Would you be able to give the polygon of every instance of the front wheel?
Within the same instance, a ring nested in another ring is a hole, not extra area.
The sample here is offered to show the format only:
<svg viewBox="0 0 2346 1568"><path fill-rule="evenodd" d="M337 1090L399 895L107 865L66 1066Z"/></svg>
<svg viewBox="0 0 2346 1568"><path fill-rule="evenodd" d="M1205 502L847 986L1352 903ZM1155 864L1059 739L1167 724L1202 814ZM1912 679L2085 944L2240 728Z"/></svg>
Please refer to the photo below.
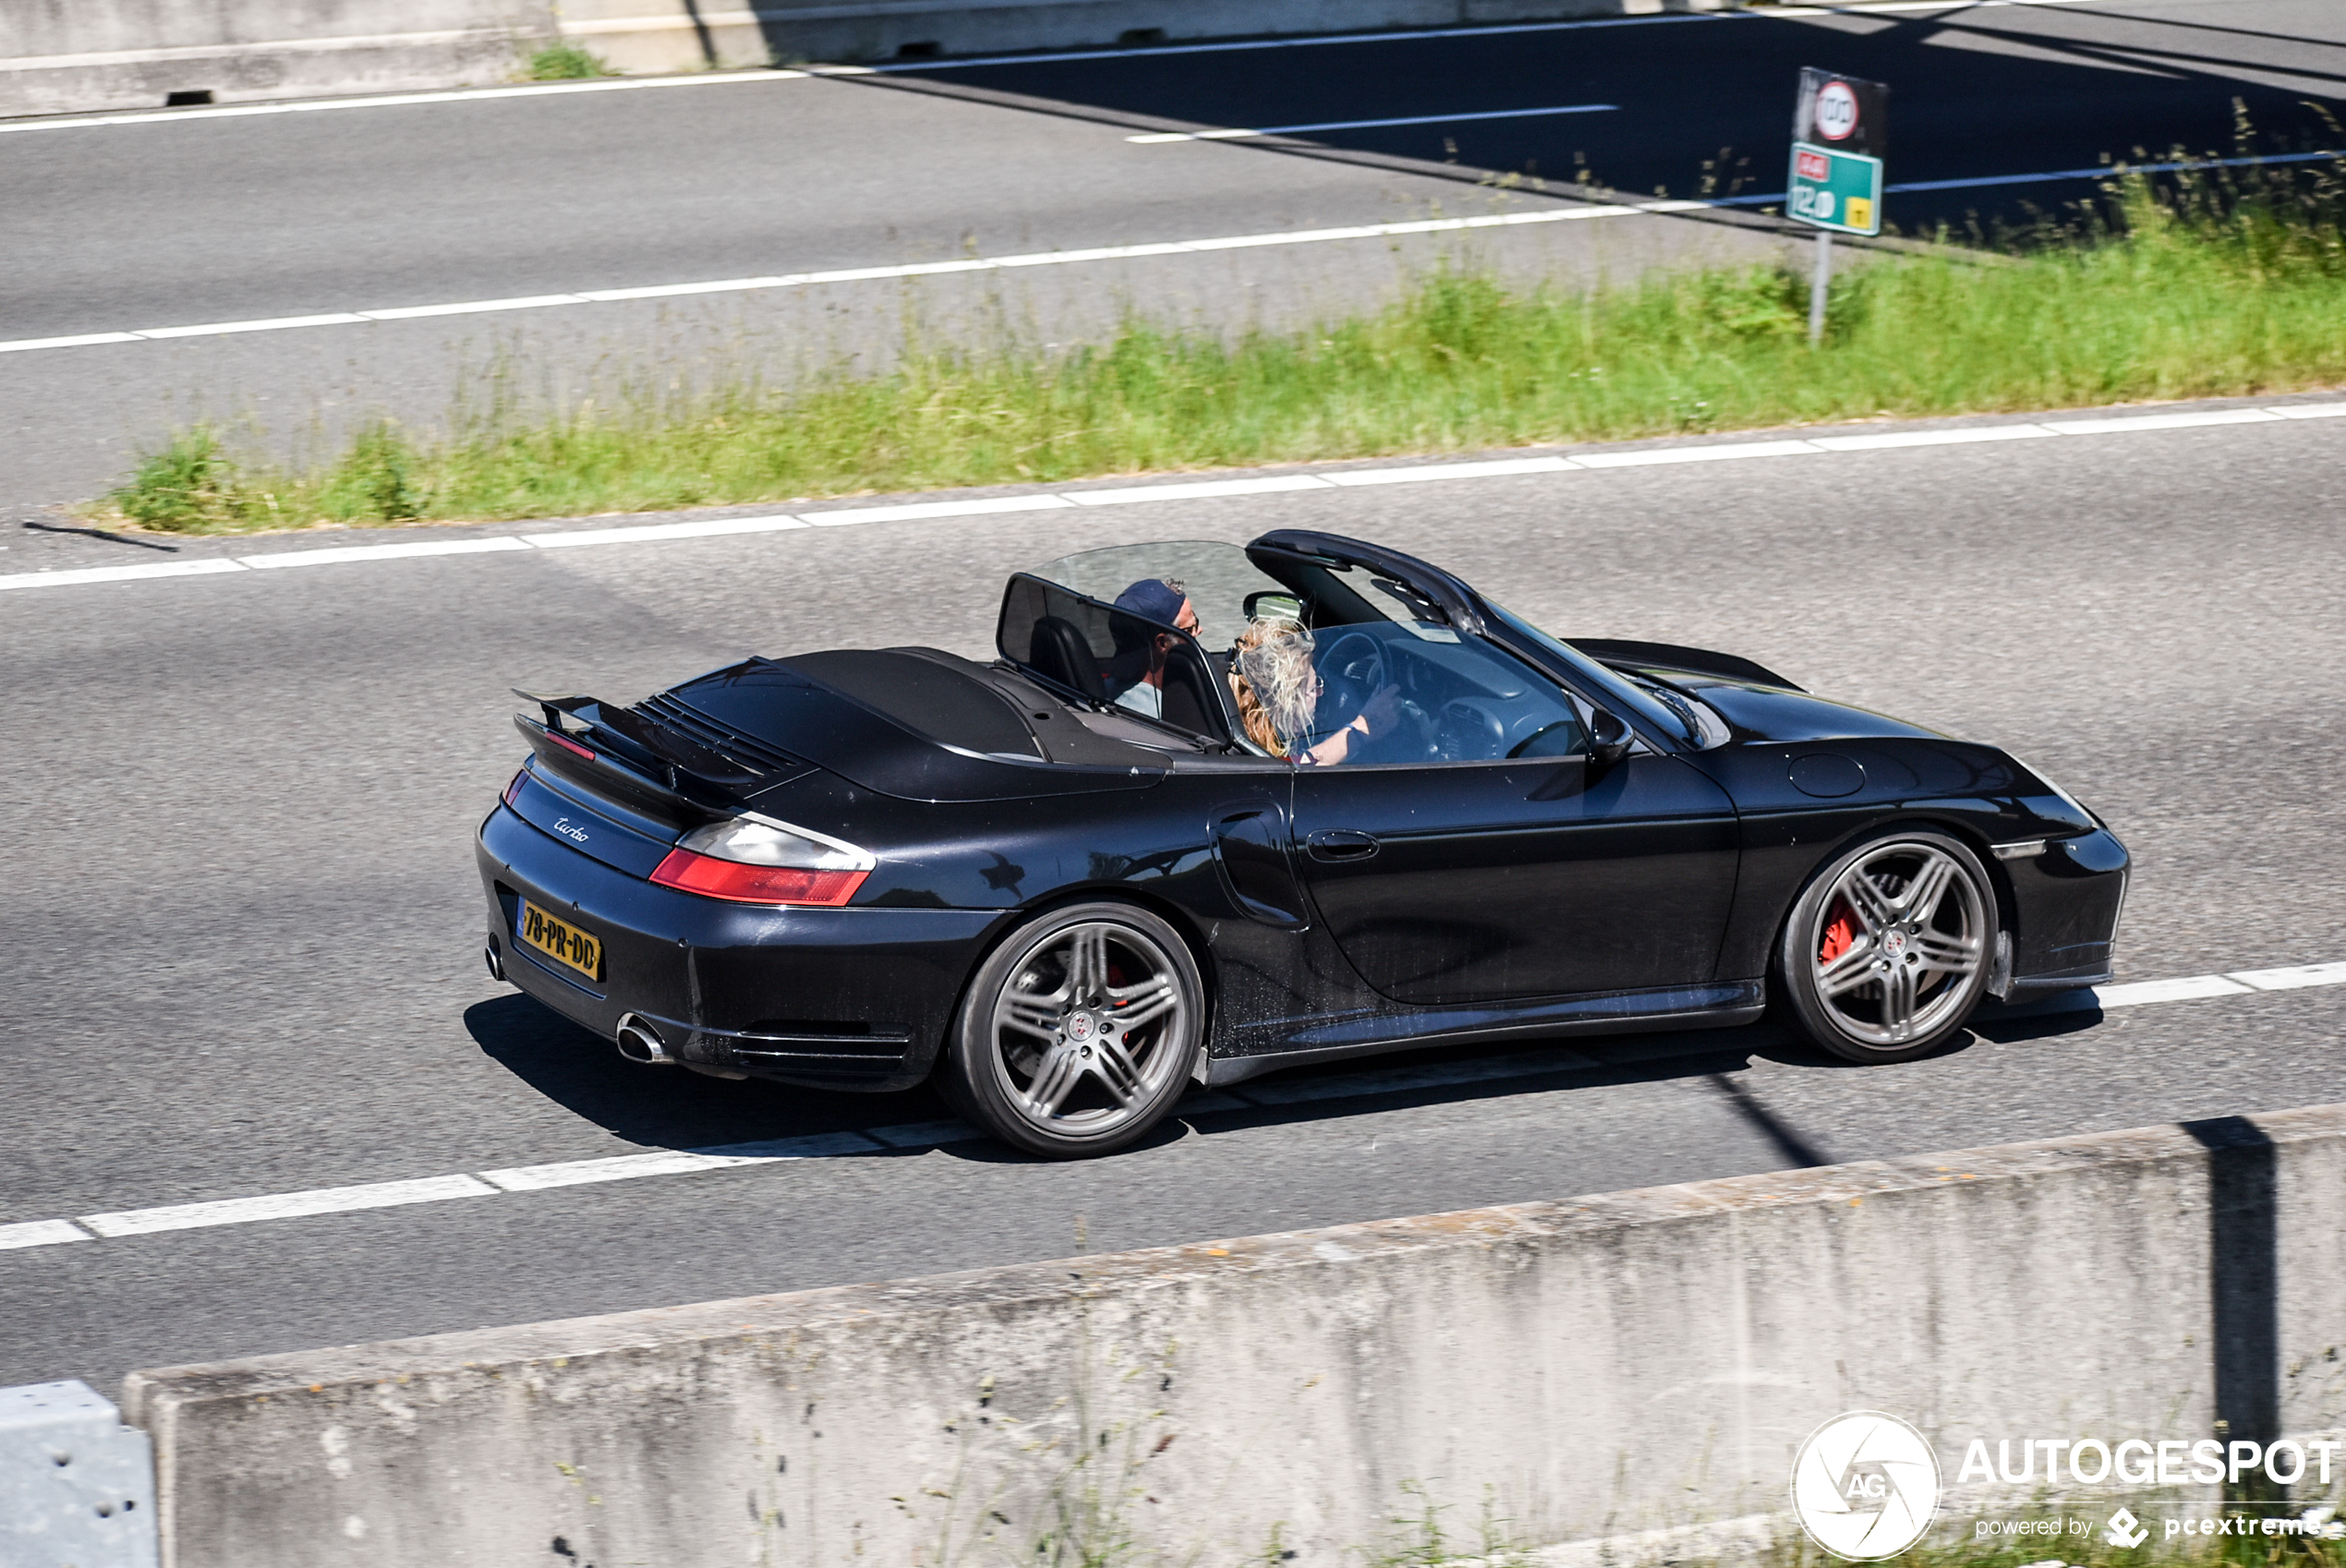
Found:
<svg viewBox="0 0 2346 1568"><path fill-rule="evenodd" d="M1995 897L1981 862L1961 841L1930 829L1914 829L1870 840L1839 855L1818 872L1796 901L1786 920L1775 964L1778 989L1802 1032L1818 1044L1846 1059L1868 1063L1905 1061L1930 1054L1956 1036L1984 995L1997 925Z"/></svg>
<svg viewBox="0 0 2346 1568"><path fill-rule="evenodd" d="M1075 1158L1113 1152L1144 1137L1177 1104L1202 1047L1204 1024L1203 984L1188 947L1166 922L1136 905L1102 902L1055 910L1015 932L980 966L961 1008L939 1082L953 1106L1009 1144L1048 1158Z"/></svg>

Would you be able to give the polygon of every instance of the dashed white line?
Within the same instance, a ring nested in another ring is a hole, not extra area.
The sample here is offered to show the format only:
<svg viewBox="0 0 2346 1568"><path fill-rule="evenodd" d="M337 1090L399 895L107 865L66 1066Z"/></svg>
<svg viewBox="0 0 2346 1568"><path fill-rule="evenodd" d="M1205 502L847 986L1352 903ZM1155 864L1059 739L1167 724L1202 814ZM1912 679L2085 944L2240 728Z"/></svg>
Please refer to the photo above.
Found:
<svg viewBox="0 0 2346 1568"><path fill-rule="evenodd" d="M461 1174L218 1200L205 1201L79 1216L77 1224L103 1237L116 1238L169 1231L358 1211L494 1195L497 1189L474 1176Z"/></svg>
<svg viewBox="0 0 2346 1568"><path fill-rule="evenodd" d="M698 1174L801 1160L861 1157L936 1148L984 1136L960 1121L934 1121L704 1149L669 1150L409 1179L0 1224L0 1250L23 1249L103 1238L118 1239L172 1231L534 1192L626 1180ZM1548 1048L1457 1061L1292 1079L1254 1080L1233 1089L1191 1091L1176 1114L1194 1116L1381 1095L1506 1080L1602 1070L1605 1063L1569 1049ZM2030 1009L2097 1007L2100 1010L2346 984L2346 961L2112 984L2046 997Z"/></svg>
<svg viewBox="0 0 2346 1568"><path fill-rule="evenodd" d="M1323 476L1329 484L1339 487L1367 486L1573 471L1582 465L1557 455L1530 458L1490 460L1448 464L1435 464L1390 468L1335 471Z"/></svg>
<svg viewBox="0 0 2346 1568"><path fill-rule="evenodd" d="M371 546L344 547L241 557L242 564L259 570L436 556L475 554L530 549L519 537L493 537L405 542Z"/></svg>
<svg viewBox="0 0 2346 1568"><path fill-rule="evenodd" d="M223 558L198 561L164 562L129 566L71 569L0 576L0 590L39 586L58 586L207 574L244 570L239 562Z"/></svg>
<svg viewBox="0 0 2346 1568"><path fill-rule="evenodd" d="M742 518L698 520L673 524L622 526L599 529L548 531L520 537L526 545L540 549L647 542L754 534L802 528L809 525L799 517L779 514Z"/></svg>
<svg viewBox="0 0 2346 1568"><path fill-rule="evenodd" d="M843 1133L699 1151L655 1151L640 1154L557 1163L482 1172L479 1179L504 1192L525 1192L580 1185L772 1164L789 1160L829 1157L871 1152L870 1140L854 1133Z"/></svg>
<svg viewBox="0 0 2346 1568"><path fill-rule="evenodd" d="M75 585L306 566L366 563L428 557L678 541L799 529L961 518L1040 511L1230 498L1300 491L1940 446L2050 437L2075 438L2346 416L2346 402L2159 415L2059 419L1948 429L1818 437L1452 463L1424 463L1237 479L1161 482L1148 485L814 511L651 525L546 529L524 534L297 549L187 561L0 574L0 590Z"/></svg>
<svg viewBox="0 0 2346 1568"><path fill-rule="evenodd" d="M0 1251L97 1239L94 1236L66 1220L45 1220L0 1225Z"/></svg>
<svg viewBox="0 0 2346 1568"><path fill-rule="evenodd" d="M1591 468L1639 466L1696 462L1752 459L1810 454L1823 450L1808 440L1796 440L1644 450L1620 452L1578 453L1570 460L1578 465Z"/></svg>

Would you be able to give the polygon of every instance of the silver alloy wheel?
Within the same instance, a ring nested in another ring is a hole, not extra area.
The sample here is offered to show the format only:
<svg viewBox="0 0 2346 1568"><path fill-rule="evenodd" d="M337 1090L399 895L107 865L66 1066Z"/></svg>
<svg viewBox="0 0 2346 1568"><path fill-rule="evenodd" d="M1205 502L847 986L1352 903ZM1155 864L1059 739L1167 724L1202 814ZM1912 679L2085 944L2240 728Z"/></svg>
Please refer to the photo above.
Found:
<svg viewBox="0 0 2346 1568"><path fill-rule="evenodd" d="M996 1081L1017 1114L1038 1129L1061 1137L1097 1139L1114 1135L1156 1105L1170 1079L1187 1070L1191 1031L1180 972L1151 936L1133 926L1108 921L1086 921L1054 931L1020 958L997 998L991 1018L989 1060Z"/></svg>
<svg viewBox="0 0 2346 1568"><path fill-rule="evenodd" d="M1895 1049L1928 1036L1969 1006L1981 982L1988 947L1984 899L1971 874L1946 851L1929 842L1907 840L1880 844L1848 866L1822 902L1807 948L1815 987L1838 1029L1859 1044Z"/></svg>

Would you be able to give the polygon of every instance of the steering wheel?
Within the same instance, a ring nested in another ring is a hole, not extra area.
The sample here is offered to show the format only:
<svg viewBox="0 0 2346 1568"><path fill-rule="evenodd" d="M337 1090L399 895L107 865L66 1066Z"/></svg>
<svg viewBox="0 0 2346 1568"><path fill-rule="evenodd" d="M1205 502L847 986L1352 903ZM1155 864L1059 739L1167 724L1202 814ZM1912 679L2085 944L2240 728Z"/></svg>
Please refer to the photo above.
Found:
<svg viewBox="0 0 2346 1568"><path fill-rule="evenodd" d="M1385 657L1376 641L1366 633L1355 632L1336 638L1319 662L1323 679L1332 683L1336 678L1360 685L1363 699L1388 684Z"/></svg>

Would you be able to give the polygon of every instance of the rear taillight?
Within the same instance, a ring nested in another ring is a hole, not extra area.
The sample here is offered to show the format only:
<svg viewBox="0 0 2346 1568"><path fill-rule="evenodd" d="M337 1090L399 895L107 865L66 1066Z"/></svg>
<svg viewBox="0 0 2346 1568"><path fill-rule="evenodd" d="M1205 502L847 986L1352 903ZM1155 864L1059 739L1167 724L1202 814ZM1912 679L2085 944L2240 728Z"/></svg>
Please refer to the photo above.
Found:
<svg viewBox="0 0 2346 1568"><path fill-rule="evenodd" d="M847 842L760 815L746 814L700 827L683 836L651 874L651 882L704 896L738 902L777 905L838 906L847 903L877 863L871 854Z"/></svg>
<svg viewBox="0 0 2346 1568"><path fill-rule="evenodd" d="M528 777L528 769L525 766L517 771L502 793L503 803L509 807L513 806Z"/></svg>
<svg viewBox="0 0 2346 1568"><path fill-rule="evenodd" d="M597 753L550 729L545 732L548 740L589 761L597 760Z"/></svg>

